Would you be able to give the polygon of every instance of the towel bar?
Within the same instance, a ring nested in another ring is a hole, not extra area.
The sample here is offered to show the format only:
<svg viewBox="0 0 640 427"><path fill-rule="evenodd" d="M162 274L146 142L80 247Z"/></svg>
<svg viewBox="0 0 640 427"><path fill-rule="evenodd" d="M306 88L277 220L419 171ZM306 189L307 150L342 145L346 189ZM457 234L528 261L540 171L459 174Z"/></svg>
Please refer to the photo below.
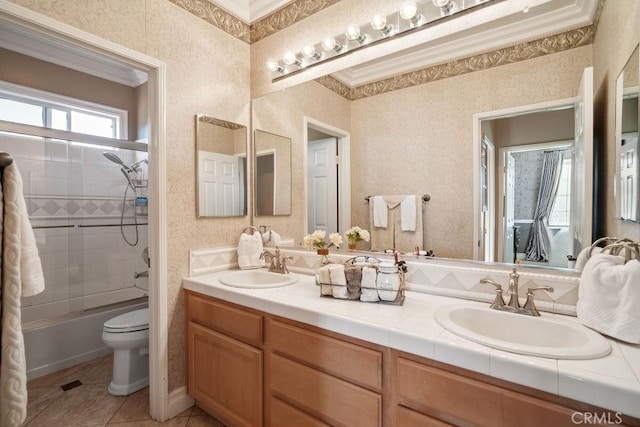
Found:
<svg viewBox="0 0 640 427"><path fill-rule="evenodd" d="M424 194L422 197L422 201L425 202L431 201L430 200L430 195L428 194ZM365 201L368 202L369 202L371 197L374 197L370 195L370 196L365 197Z"/></svg>
<svg viewBox="0 0 640 427"><path fill-rule="evenodd" d="M244 229L243 229L242 233L253 234L252 232L258 231L259 230L255 227L253 226L249 226Z"/></svg>

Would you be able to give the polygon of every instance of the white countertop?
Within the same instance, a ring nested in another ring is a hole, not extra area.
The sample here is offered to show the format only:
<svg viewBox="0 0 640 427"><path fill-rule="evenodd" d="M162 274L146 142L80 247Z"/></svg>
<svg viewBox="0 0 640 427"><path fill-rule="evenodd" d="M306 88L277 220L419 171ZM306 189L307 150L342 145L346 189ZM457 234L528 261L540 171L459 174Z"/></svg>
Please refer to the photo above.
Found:
<svg viewBox="0 0 640 427"><path fill-rule="evenodd" d="M338 333L396 349L491 376L598 406L640 419L640 347L609 339L613 351L607 357L589 360L560 360L520 355L494 349L470 341L448 332L435 321L434 314L439 308L447 305L458 304L488 308L488 304L453 298L408 291L403 306L343 300L321 297L313 276L291 273L300 278L296 284L282 288L256 289L233 288L219 283L218 278L229 271L214 273L183 279L183 288ZM551 316L577 322L574 317L543 313L542 316Z"/></svg>

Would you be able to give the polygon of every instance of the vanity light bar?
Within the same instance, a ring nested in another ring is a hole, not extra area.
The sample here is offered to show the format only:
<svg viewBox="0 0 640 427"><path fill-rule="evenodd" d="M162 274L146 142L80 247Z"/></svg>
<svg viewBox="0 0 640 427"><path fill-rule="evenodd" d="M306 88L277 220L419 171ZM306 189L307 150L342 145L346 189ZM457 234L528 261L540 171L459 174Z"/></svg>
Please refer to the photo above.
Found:
<svg viewBox="0 0 640 427"><path fill-rule="evenodd" d="M400 34L426 27L426 25L447 18L463 11L467 11L479 5L501 0L428 0L420 2L406 1L399 11L386 16L377 14L372 17L371 21L363 25L351 24L344 33L333 36L327 36L320 42L313 45L304 46L299 52L289 51L284 54L282 59L269 59L266 64L271 73L272 81L276 81L287 76L328 60L376 43Z"/></svg>

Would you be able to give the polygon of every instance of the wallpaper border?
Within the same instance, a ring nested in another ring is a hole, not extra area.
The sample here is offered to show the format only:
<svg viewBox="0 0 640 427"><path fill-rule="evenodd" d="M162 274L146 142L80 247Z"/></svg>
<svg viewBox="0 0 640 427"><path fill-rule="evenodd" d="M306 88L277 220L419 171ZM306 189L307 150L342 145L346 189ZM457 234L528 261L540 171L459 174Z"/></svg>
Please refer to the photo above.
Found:
<svg viewBox="0 0 640 427"><path fill-rule="evenodd" d="M592 44L595 36L596 24L586 26L507 47L498 49L437 65L424 68L355 87L350 87L330 76L324 76L314 80L350 101L357 100L448 78L505 65L519 62Z"/></svg>

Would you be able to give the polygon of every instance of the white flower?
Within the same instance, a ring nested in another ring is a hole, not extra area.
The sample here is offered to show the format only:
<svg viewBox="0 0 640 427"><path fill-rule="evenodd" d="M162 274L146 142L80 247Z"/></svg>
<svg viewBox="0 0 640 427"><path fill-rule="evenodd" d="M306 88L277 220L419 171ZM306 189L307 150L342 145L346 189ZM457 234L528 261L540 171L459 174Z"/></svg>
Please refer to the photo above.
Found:
<svg viewBox="0 0 640 427"><path fill-rule="evenodd" d="M368 242L370 239L370 233L366 230L362 229L359 233L360 238L363 240Z"/></svg>
<svg viewBox="0 0 640 427"><path fill-rule="evenodd" d="M333 244L335 246L340 246L343 242L341 235L338 233L331 233L329 237L331 244Z"/></svg>
<svg viewBox="0 0 640 427"><path fill-rule="evenodd" d="M324 240L326 233L326 231L324 230L315 230L311 235L314 241L318 243Z"/></svg>
<svg viewBox="0 0 640 427"><path fill-rule="evenodd" d="M303 242L304 246L310 249L312 249L314 246L314 240L312 236L310 235L306 235L305 237L304 235Z"/></svg>
<svg viewBox="0 0 640 427"><path fill-rule="evenodd" d="M369 241L370 235L368 231L359 227L360 226L354 226L346 231L344 235L350 243L355 243L362 240Z"/></svg>

